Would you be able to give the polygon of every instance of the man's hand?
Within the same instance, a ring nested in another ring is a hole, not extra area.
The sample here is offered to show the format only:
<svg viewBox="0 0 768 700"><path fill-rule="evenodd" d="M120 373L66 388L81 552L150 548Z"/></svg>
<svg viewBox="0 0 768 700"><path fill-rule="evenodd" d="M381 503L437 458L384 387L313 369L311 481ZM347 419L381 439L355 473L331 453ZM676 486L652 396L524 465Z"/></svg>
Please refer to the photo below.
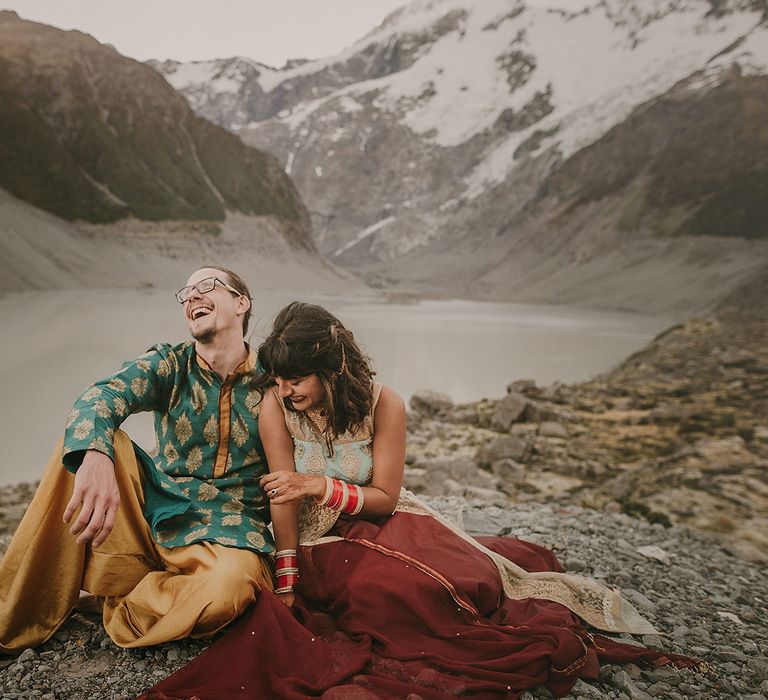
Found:
<svg viewBox="0 0 768 700"><path fill-rule="evenodd" d="M80 506L80 512L70 529L71 534L77 537L78 545L92 540L92 546L98 546L103 543L114 527L117 512L120 502L120 497L112 460L102 452L88 450L75 476L73 493L64 513L63 520L67 524Z"/></svg>

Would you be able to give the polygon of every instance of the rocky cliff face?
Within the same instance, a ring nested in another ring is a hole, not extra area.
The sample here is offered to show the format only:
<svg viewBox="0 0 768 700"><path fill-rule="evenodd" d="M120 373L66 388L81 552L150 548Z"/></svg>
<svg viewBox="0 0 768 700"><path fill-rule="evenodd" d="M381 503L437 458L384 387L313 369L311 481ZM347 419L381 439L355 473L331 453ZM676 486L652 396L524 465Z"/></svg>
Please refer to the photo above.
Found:
<svg viewBox="0 0 768 700"><path fill-rule="evenodd" d="M765 86L755 77L768 73L768 26L763 2L599 2L434 0L410 3L340 55L278 70L241 59L205 63L156 65L199 111L238 131L244 139L278 155L310 207L318 248L333 260L360 271L375 285L399 284L419 292L538 301L567 298L580 303L673 311L707 307L728 291L762 274L754 261L767 258L763 240L768 223L764 206L765 146L759 123ZM659 283L670 276L682 280L679 290Z"/></svg>
<svg viewBox="0 0 768 700"><path fill-rule="evenodd" d="M119 55L116 51L77 31L66 32L23 20L10 11L0 13L0 186L15 196L69 221L108 223L126 219L153 221L173 220L223 222L227 212L277 219L293 245L312 249L307 213L291 182L273 157L243 144L238 137L196 115L163 78L148 67Z"/></svg>

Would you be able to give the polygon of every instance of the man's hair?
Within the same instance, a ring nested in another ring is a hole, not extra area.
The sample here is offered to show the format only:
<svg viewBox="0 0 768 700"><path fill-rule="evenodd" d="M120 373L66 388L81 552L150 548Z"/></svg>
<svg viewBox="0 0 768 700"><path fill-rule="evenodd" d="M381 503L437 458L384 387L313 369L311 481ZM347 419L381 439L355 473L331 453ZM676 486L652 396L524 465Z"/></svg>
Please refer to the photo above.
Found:
<svg viewBox="0 0 768 700"><path fill-rule="evenodd" d="M249 307L243 318L243 336L245 337L247 333L252 312L252 299L248 287L242 278L238 274L233 271L223 267L215 265L202 265L197 269L214 269L224 274L227 279L225 281L249 300Z"/></svg>

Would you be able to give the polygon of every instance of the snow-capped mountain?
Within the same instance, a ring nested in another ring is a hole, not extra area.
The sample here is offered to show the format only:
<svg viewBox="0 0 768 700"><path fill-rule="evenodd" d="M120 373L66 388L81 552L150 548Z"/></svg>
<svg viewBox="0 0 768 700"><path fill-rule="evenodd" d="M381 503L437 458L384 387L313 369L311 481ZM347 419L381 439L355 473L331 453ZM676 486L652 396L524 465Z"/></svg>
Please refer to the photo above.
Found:
<svg viewBox="0 0 768 700"><path fill-rule="evenodd" d="M533 292L529 271L538 269L537 281L561 275L559 292L594 303L594 280L607 266L621 272L623 260L665 259L672 275L689 269L692 250L713 264L721 257L718 236L731 236L729 250L741 261L729 271L735 284L755 273L761 241L744 242L732 218L717 215L720 228L702 230L702 206L713 198L718 182L698 183L687 196L668 197L655 172L663 165L681 177L697 178L697 171L683 173L663 157L688 131L694 139L687 154L701 158L705 143L719 142L724 154L736 138L739 152L763 154L766 146L761 129L731 137L732 122L715 119L697 126L695 105L720 113L729 98L736 108L729 119L741 119L763 109L766 84L758 78L768 73L768 12L763 0L417 0L390 15L381 25L339 55L275 69L241 58L190 64L154 64L200 113L237 132L247 142L274 153L282 161L311 211L317 247L334 261L362 271L377 283L403 282L427 290L511 298L552 298L547 291ZM741 180L747 214L740 216L752 239L767 239L768 215L757 201L768 167L761 155ZM612 172L622 170L622 178L585 195L578 186L593 175L572 163L587 163L610 180ZM642 141L649 150L636 156L617 149L616 128L625 150ZM730 161L722 177L741 174L743 163ZM692 129L665 121L665 110L688 122ZM707 293L692 285L688 293L706 305ZM564 274L562 255L572 262ZM652 281L640 274L638 286Z"/></svg>

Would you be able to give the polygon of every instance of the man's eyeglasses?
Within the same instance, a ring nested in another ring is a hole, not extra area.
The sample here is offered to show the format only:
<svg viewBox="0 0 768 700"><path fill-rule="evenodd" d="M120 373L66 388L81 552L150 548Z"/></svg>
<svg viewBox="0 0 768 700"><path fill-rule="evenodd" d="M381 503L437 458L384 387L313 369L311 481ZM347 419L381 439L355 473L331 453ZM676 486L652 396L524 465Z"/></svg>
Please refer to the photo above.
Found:
<svg viewBox="0 0 768 700"><path fill-rule="evenodd" d="M236 296L242 296L242 293L217 277L212 276L201 280L195 284L183 287L175 293L175 297L179 303L183 304L187 301L195 289L198 293L203 294L212 291L217 283Z"/></svg>

